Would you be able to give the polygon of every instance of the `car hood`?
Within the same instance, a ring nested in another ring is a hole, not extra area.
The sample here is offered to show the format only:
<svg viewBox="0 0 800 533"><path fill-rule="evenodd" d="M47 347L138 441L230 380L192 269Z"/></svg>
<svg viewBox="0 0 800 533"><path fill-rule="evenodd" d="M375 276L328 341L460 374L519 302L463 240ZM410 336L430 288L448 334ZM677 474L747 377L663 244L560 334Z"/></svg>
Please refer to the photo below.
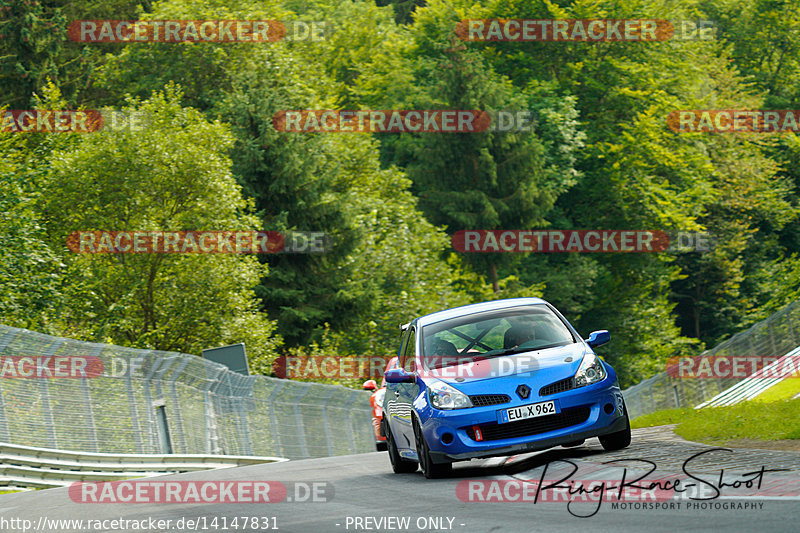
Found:
<svg viewBox="0 0 800 533"><path fill-rule="evenodd" d="M565 346L543 350L535 350L528 352L476 361L432 370L425 372L425 377L438 379L457 386L502 377L523 375L527 377L557 380L573 376L577 371L585 354L591 351L583 343L574 343Z"/></svg>

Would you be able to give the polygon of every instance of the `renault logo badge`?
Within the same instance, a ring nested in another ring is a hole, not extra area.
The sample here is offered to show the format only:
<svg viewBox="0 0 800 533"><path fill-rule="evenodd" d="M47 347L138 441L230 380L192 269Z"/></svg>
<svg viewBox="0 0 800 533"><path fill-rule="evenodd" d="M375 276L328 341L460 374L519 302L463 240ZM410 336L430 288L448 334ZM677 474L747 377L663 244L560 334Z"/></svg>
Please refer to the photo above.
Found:
<svg viewBox="0 0 800 533"><path fill-rule="evenodd" d="M526 399L529 397L531 389L527 385L523 384L517 387L516 392L521 399Z"/></svg>

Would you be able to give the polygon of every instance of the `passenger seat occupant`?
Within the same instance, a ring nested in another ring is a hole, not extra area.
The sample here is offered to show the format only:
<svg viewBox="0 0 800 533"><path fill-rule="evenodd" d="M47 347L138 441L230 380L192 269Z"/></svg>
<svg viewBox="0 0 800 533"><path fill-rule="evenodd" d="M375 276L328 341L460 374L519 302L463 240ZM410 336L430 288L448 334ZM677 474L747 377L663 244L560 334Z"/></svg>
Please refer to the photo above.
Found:
<svg viewBox="0 0 800 533"><path fill-rule="evenodd" d="M440 339L434 339L433 346L431 352L432 355L449 356L459 355L457 347L452 343L448 341Z"/></svg>

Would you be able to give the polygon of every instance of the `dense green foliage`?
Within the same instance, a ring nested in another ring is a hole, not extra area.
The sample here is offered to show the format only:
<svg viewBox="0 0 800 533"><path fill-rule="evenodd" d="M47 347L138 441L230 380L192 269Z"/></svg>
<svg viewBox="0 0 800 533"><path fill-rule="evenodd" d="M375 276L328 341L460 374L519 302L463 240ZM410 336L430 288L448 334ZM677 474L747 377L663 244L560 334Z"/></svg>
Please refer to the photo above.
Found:
<svg viewBox="0 0 800 533"><path fill-rule="evenodd" d="M561 310L583 334L609 328L614 341L600 350L627 386L662 369L667 357L698 352L800 297L799 139L794 135L675 133L666 127L666 115L680 109L800 109L800 47L793 38L800 16L791 0L682 0L656 4L641 1L455 0L288 0L36 1L0 0L0 106L13 109L114 108L147 113L146 129L79 134L0 133L0 322L84 339L191 352L229 342L246 342L256 369L265 373L279 352L387 356L396 350L397 325L421 313L481 300L519 296L543 296ZM326 254L167 256L71 254L65 237L75 230L251 229L325 231L334 244ZM542 228L708 231L718 245L709 253L456 254L448 239L461 229L538 229ZM286 109L531 109L537 118L533 131L442 134L286 133L272 127L273 114ZM255 44L78 44L66 40L66 25L74 19L268 19L325 21L326 39ZM714 19L719 24L715 40L650 42L463 42L453 30L465 18L585 19L606 18Z"/></svg>

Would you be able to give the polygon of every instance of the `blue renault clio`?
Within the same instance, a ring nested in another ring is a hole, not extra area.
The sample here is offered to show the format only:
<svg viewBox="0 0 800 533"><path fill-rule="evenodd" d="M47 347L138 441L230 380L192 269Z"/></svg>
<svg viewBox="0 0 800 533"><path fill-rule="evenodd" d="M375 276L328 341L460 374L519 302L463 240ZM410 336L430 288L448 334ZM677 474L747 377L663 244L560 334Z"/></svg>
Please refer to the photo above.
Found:
<svg viewBox="0 0 800 533"><path fill-rule="evenodd" d="M579 445L588 437L598 437L605 450L618 450L630 445L631 433L627 412L614 369L595 355L593 348L611 340L607 330L595 331L585 341L552 305L539 298L517 298L474 304L429 314L404 325L397 366L385 372L387 387L383 405L383 429L393 470L397 473L414 472L419 466L427 478L447 475L455 461L515 454L554 447Z"/></svg>

